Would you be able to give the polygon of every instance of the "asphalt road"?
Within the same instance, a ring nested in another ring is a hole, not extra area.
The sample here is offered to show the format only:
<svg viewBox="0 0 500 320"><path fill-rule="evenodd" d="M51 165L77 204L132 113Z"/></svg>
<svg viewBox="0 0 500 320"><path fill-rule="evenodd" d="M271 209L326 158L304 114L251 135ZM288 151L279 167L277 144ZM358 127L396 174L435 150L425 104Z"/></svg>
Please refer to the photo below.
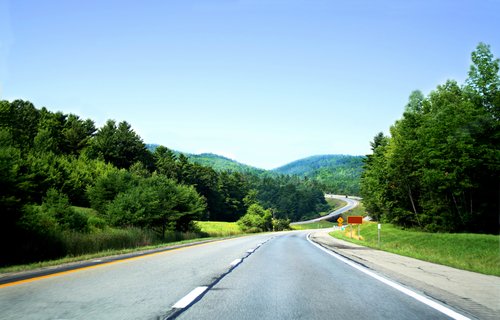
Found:
<svg viewBox="0 0 500 320"><path fill-rule="evenodd" d="M315 246L307 240L307 232L290 232L286 233L264 234L215 242L112 263L13 284L0 286L0 319L166 319L170 318L187 319L429 319L448 319L446 315L387 285L354 268ZM197 293L204 292L193 301L184 299L193 290Z"/></svg>
<svg viewBox="0 0 500 320"><path fill-rule="evenodd" d="M359 201L355 199L349 198L347 198L343 195L327 195L327 198L328 197L341 200L347 203L346 204L346 205L324 216L317 218L309 220L291 223L291 225L296 225L313 223L318 222L324 220L329 220L333 221L334 220L343 213L352 209L358 205Z"/></svg>

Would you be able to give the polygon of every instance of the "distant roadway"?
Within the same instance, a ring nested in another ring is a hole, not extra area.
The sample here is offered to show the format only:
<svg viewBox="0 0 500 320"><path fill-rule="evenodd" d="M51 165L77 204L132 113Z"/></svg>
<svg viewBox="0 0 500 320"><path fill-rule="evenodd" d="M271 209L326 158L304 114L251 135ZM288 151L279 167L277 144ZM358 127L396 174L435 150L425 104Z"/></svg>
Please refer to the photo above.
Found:
<svg viewBox="0 0 500 320"><path fill-rule="evenodd" d="M332 221L337 219L341 214L354 208L359 204L358 200L354 198L349 198L344 195L331 195L327 194L326 197L328 198L332 198L340 200L346 202L345 206L330 213L324 216L317 218L309 220L291 223L291 225L296 225L313 223L318 222L323 220L327 220Z"/></svg>
<svg viewBox="0 0 500 320"><path fill-rule="evenodd" d="M308 231L287 232L260 234L207 243L154 254L22 281L0 285L0 319L245 319L449 319L448 315L418 300L355 268L308 240Z"/></svg>

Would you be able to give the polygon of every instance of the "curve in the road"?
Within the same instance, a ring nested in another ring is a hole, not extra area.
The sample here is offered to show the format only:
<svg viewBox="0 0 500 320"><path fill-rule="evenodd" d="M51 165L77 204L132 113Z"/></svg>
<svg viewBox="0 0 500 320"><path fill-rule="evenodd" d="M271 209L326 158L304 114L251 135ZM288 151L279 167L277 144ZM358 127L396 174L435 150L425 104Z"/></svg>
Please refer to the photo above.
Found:
<svg viewBox="0 0 500 320"><path fill-rule="evenodd" d="M318 222L324 220L336 220L341 214L353 209L354 208L360 203L357 199L349 198L344 195L326 195L327 198L331 198L340 200L346 202L345 206L330 213L324 216L317 218L309 220L291 223L291 225L296 225L312 223Z"/></svg>

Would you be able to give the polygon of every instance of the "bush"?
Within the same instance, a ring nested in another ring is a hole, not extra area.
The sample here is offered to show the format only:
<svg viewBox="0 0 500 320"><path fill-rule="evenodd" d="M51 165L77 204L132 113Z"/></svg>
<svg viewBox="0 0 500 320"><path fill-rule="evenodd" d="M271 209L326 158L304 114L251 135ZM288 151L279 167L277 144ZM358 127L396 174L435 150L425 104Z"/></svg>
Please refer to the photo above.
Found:
<svg viewBox="0 0 500 320"><path fill-rule="evenodd" d="M272 215L270 210L266 210L258 204L252 204L248 209L246 214L237 221L237 223L244 232L253 232L272 231Z"/></svg>
<svg viewBox="0 0 500 320"><path fill-rule="evenodd" d="M195 190L192 186L179 185L173 180L161 175L153 175L152 177L144 179L135 187L131 188L125 192L119 193L113 201L108 204L107 209L107 217L111 224L115 226L132 226L156 230L161 236L167 231L177 231L184 232L193 231L194 225L192 222L195 218L199 218L200 214L205 210L205 200Z"/></svg>
<svg viewBox="0 0 500 320"><path fill-rule="evenodd" d="M90 231L93 232L104 229L107 225L106 221L103 219L99 217L95 216L89 216L87 221L89 228Z"/></svg>
<svg viewBox="0 0 500 320"><path fill-rule="evenodd" d="M273 230L276 231L290 230L290 219L274 219L272 220L273 226Z"/></svg>

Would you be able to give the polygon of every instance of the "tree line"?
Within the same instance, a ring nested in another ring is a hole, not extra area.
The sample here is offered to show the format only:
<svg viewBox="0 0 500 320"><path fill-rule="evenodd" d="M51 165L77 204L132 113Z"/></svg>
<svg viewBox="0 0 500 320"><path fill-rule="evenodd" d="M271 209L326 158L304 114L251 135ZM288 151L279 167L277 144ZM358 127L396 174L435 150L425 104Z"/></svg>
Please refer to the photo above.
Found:
<svg viewBox="0 0 500 320"><path fill-rule="evenodd" d="M327 193L355 195L359 195L360 191L359 183L363 165L364 156L336 155L318 155L295 161L291 163L274 170L276 172L286 174L293 174L314 180L320 184L322 189Z"/></svg>
<svg viewBox="0 0 500 320"><path fill-rule="evenodd" d="M161 239L170 231L186 232L197 231L193 220L237 221L246 214L250 206L261 206L263 210L272 210L275 219L301 220L328 208L318 184L294 177L264 175L227 171L219 172L210 167L191 162L185 155L177 154L162 145L150 151L129 123L109 120L99 129L91 119L82 119L76 115L50 111L46 108L37 109L30 101L16 100L11 102L0 100L0 248L2 252L0 265L40 260L65 255L65 250L61 246L60 236L69 232L85 234L98 233L110 228L118 229L135 228L152 231Z"/></svg>
<svg viewBox="0 0 500 320"><path fill-rule="evenodd" d="M494 58L488 45L480 43L472 54L472 62L465 84L461 85L452 80L440 85L426 97L419 91L412 92L401 119L390 128L390 137L379 133L371 144L373 153L367 156L361 180L361 192L365 206L370 215L379 220L391 222L404 227L414 227L429 231L476 232L499 233L499 209L500 133L499 129L500 101L499 59Z"/></svg>

